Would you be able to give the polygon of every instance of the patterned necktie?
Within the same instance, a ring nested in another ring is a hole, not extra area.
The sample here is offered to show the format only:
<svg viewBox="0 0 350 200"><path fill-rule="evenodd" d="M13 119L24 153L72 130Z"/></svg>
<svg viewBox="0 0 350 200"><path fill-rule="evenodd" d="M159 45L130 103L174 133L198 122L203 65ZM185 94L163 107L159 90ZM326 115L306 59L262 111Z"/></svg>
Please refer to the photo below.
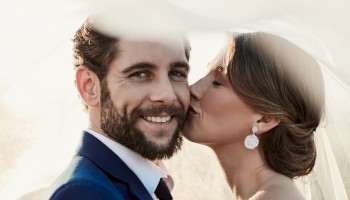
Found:
<svg viewBox="0 0 350 200"><path fill-rule="evenodd" d="M164 180L161 178L157 187L155 191L156 196L161 200L171 200L173 199L169 190L169 189L166 184Z"/></svg>

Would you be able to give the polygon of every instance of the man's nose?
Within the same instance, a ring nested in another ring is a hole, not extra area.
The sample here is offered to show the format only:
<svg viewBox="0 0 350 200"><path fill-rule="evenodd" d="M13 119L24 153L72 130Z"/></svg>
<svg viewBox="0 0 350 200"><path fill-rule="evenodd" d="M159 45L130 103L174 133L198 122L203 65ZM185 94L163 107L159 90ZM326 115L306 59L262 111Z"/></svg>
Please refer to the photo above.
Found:
<svg viewBox="0 0 350 200"><path fill-rule="evenodd" d="M152 102L158 102L166 104L171 104L178 99L175 91L174 84L169 78L162 78L155 82L152 89L152 94L151 92L150 98Z"/></svg>

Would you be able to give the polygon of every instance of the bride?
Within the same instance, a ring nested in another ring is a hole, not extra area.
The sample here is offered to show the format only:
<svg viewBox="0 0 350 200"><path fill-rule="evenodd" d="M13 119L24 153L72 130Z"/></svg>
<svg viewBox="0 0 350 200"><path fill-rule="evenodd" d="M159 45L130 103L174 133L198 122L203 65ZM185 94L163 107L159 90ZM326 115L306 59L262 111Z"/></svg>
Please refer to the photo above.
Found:
<svg viewBox="0 0 350 200"><path fill-rule="evenodd" d="M323 78L320 68L315 60L302 50L285 39L266 33L247 33L231 37L228 43L210 65L210 69L207 75L191 86L191 105L189 110L188 119L183 132L186 138L194 142L206 145L213 149L225 173L227 181L236 199L289 199L293 200L305 199L294 184L293 179L310 173L314 167L316 156L314 133L323 117L325 100Z"/></svg>

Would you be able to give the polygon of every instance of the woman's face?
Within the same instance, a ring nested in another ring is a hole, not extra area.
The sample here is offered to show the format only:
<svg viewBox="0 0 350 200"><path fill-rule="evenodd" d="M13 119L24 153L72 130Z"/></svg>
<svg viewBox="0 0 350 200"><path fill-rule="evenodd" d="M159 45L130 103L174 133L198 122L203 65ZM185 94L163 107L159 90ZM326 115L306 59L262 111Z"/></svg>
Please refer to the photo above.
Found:
<svg viewBox="0 0 350 200"><path fill-rule="evenodd" d="M212 146L223 144L235 143L239 143L243 146L244 138L251 133L251 129L254 124L260 115L253 111L248 105L243 102L233 89L227 77L227 68L225 62L228 58L226 58L226 54L223 50L209 66L209 71L206 76L198 81L190 87L191 95L191 101L186 124L185 125L183 133L185 137L191 141Z"/></svg>

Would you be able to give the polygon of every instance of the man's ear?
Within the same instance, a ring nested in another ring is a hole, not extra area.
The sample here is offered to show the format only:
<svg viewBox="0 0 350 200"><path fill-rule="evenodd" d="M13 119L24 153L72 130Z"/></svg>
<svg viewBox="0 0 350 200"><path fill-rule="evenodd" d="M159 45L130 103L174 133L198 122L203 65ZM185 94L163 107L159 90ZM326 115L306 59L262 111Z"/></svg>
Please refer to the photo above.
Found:
<svg viewBox="0 0 350 200"><path fill-rule="evenodd" d="M100 83L98 78L96 74L91 71L85 66L80 66L76 71L76 86L78 90L80 97L85 104L89 107L96 107L99 105L100 97Z"/></svg>
<svg viewBox="0 0 350 200"><path fill-rule="evenodd" d="M269 117L263 116L259 121L258 119L257 125L259 129L257 133L255 134L262 134L269 131L275 127L280 123L280 120L274 117Z"/></svg>

